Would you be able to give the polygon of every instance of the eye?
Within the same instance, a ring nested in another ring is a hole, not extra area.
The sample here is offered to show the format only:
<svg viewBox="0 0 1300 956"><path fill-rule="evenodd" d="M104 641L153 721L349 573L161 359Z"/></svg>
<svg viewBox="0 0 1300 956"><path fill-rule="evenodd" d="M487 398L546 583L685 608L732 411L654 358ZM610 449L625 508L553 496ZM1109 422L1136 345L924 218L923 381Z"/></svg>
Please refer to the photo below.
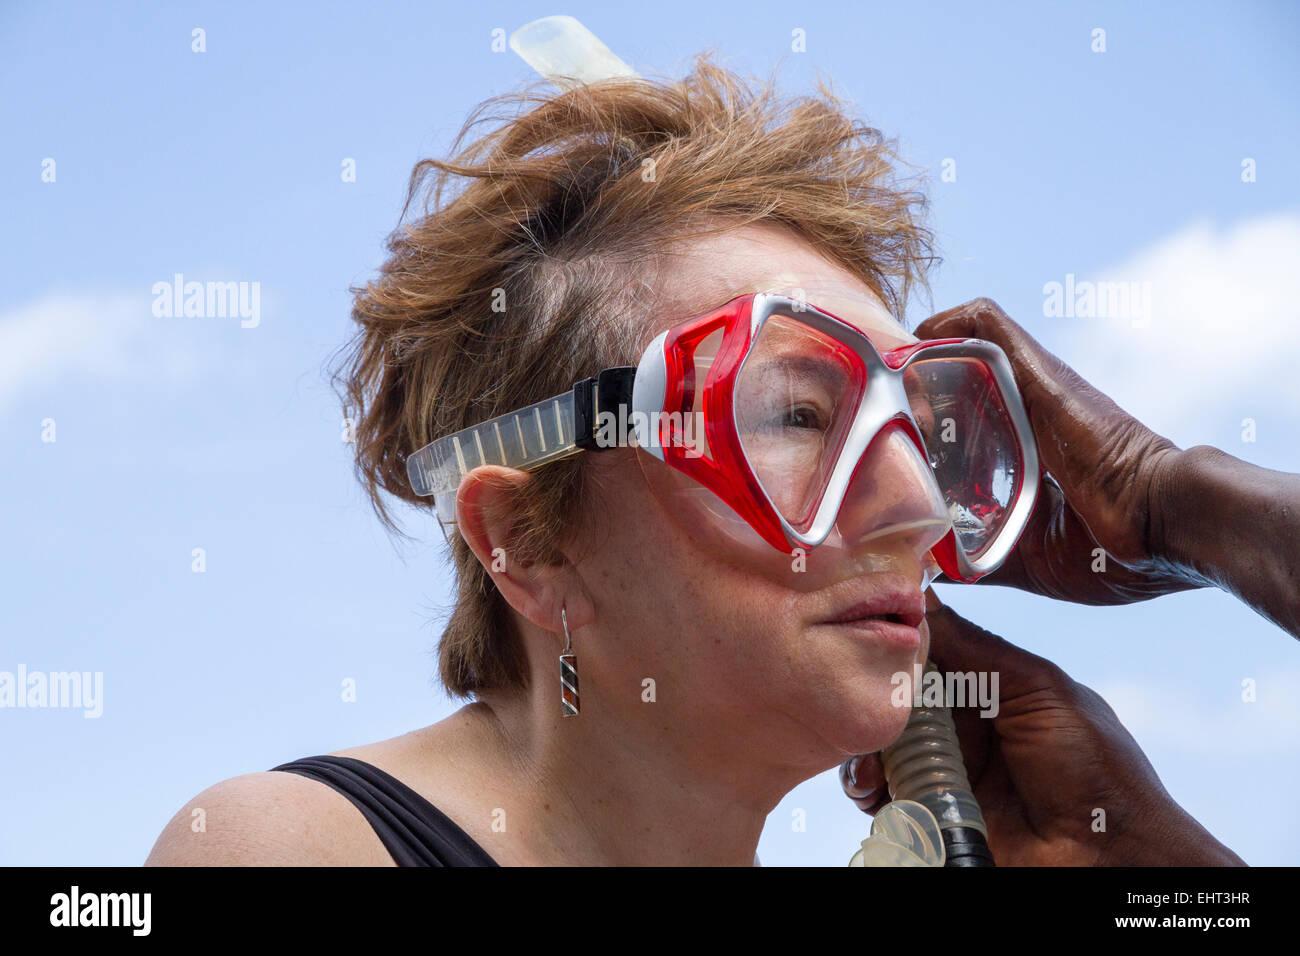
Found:
<svg viewBox="0 0 1300 956"><path fill-rule="evenodd" d="M780 422L780 427L787 428L823 431L827 428L826 418L816 406L805 403L790 406L784 413Z"/></svg>

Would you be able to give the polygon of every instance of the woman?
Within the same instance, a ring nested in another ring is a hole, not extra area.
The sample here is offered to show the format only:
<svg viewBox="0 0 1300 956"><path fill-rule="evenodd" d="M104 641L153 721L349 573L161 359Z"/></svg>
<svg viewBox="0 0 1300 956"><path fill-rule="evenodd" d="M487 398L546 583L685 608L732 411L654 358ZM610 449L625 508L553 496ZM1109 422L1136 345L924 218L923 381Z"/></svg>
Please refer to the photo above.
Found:
<svg viewBox="0 0 1300 956"><path fill-rule="evenodd" d="M529 470L489 464L469 469L444 511L459 592L438 652L444 686L472 702L444 721L401 737L225 781L194 798L162 832L150 864L751 864L767 814L795 785L858 754L874 754L899 736L909 711L891 704L892 677L933 655L942 667L1002 672L1000 717L964 728L969 760L999 863L1240 862L1176 806L1105 703L1045 662L979 631L932 603L927 629L925 594L946 515L904 434L882 434L858 464L835 522L841 543L791 555L768 546L710 491L634 446L572 456ZM357 421L357 468L386 522L385 494L418 504L407 459L429 443L560 394L603 369L633 366L658 333L751 293L777 293L833 313L884 352L916 340L895 320L931 260L921 198L899 182L890 148L827 95L788 102L703 60L682 83L611 82L519 101L532 106L447 161L417 165L410 197L432 176L432 208L394 234L381 276L356 293L358 335L340 376ZM1183 509L1206 485L1240 493L1240 541L1287 550L1293 540L1251 518L1250 494L1277 494L1274 476L1202 451L1179 452L1086 387L985 300L929 319L921 337L981 336L1007 349L1055 486L1049 486L1001 580L1075 601L1129 601L1210 581L1229 587L1297 633L1296 594L1241 575L1231 548ZM865 757L852 762L845 783L865 810L881 802L879 762ZM1087 570L1099 544L1124 566L1102 580ZM562 700L556 663L567 648L577 656ZM1107 806L1110 826L1100 837L1089 828L1095 806ZM206 809L207 832L191 832L191 808ZM1293 553L1270 573L1296 581Z"/></svg>

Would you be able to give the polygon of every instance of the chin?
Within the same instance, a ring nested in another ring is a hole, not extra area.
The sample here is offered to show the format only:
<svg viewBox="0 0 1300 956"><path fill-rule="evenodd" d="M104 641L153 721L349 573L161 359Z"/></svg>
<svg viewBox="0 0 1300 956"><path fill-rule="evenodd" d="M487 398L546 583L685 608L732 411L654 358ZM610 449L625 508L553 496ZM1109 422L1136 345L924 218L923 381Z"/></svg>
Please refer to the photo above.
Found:
<svg viewBox="0 0 1300 956"><path fill-rule="evenodd" d="M891 682L894 671L887 675L873 676L855 681L845 689L838 704L828 709L825 715L826 732L823 736L841 752L849 754L872 753L890 745L902 734L911 712L910 700L899 707L894 701L898 696L897 686ZM897 669L911 674L912 661Z"/></svg>

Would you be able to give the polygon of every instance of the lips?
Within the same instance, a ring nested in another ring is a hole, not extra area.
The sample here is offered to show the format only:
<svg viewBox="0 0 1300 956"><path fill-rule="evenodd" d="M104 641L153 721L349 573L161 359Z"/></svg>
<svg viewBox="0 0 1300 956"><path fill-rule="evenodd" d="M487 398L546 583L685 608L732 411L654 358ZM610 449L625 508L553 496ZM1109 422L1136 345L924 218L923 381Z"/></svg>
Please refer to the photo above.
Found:
<svg viewBox="0 0 1300 956"><path fill-rule="evenodd" d="M925 595L913 585L904 585L900 582L898 586L883 588L867 599L859 598L821 621L816 626L830 628L856 641L864 641L877 648L886 648L905 655L914 655L920 647L922 640L921 626L925 618ZM861 582L858 582L858 594L861 594Z"/></svg>
<svg viewBox="0 0 1300 956"><path fill-rule="evenodd" d="M881 594L871 599L859 601L819 623L837 625L876 622L896 624L911 628L918 628L925 618L925 603L924 594L918 590L909 589Z"/></svg>

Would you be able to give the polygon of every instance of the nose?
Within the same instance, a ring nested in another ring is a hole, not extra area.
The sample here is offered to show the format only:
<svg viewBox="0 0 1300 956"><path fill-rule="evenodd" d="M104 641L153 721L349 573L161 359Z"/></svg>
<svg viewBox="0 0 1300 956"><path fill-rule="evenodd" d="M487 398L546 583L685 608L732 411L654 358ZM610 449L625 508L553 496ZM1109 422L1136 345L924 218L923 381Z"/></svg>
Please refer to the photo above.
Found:
<svg viewBox="0 0 1300 956"><path fill-rule="evenodd" d="M878 435L860 459L848 487L838 514L835 528L843 546L857 551L900 552L912 554L919 559L942 539L951 525L950 515L929 464L900 423L893 423Z"/></svg>

